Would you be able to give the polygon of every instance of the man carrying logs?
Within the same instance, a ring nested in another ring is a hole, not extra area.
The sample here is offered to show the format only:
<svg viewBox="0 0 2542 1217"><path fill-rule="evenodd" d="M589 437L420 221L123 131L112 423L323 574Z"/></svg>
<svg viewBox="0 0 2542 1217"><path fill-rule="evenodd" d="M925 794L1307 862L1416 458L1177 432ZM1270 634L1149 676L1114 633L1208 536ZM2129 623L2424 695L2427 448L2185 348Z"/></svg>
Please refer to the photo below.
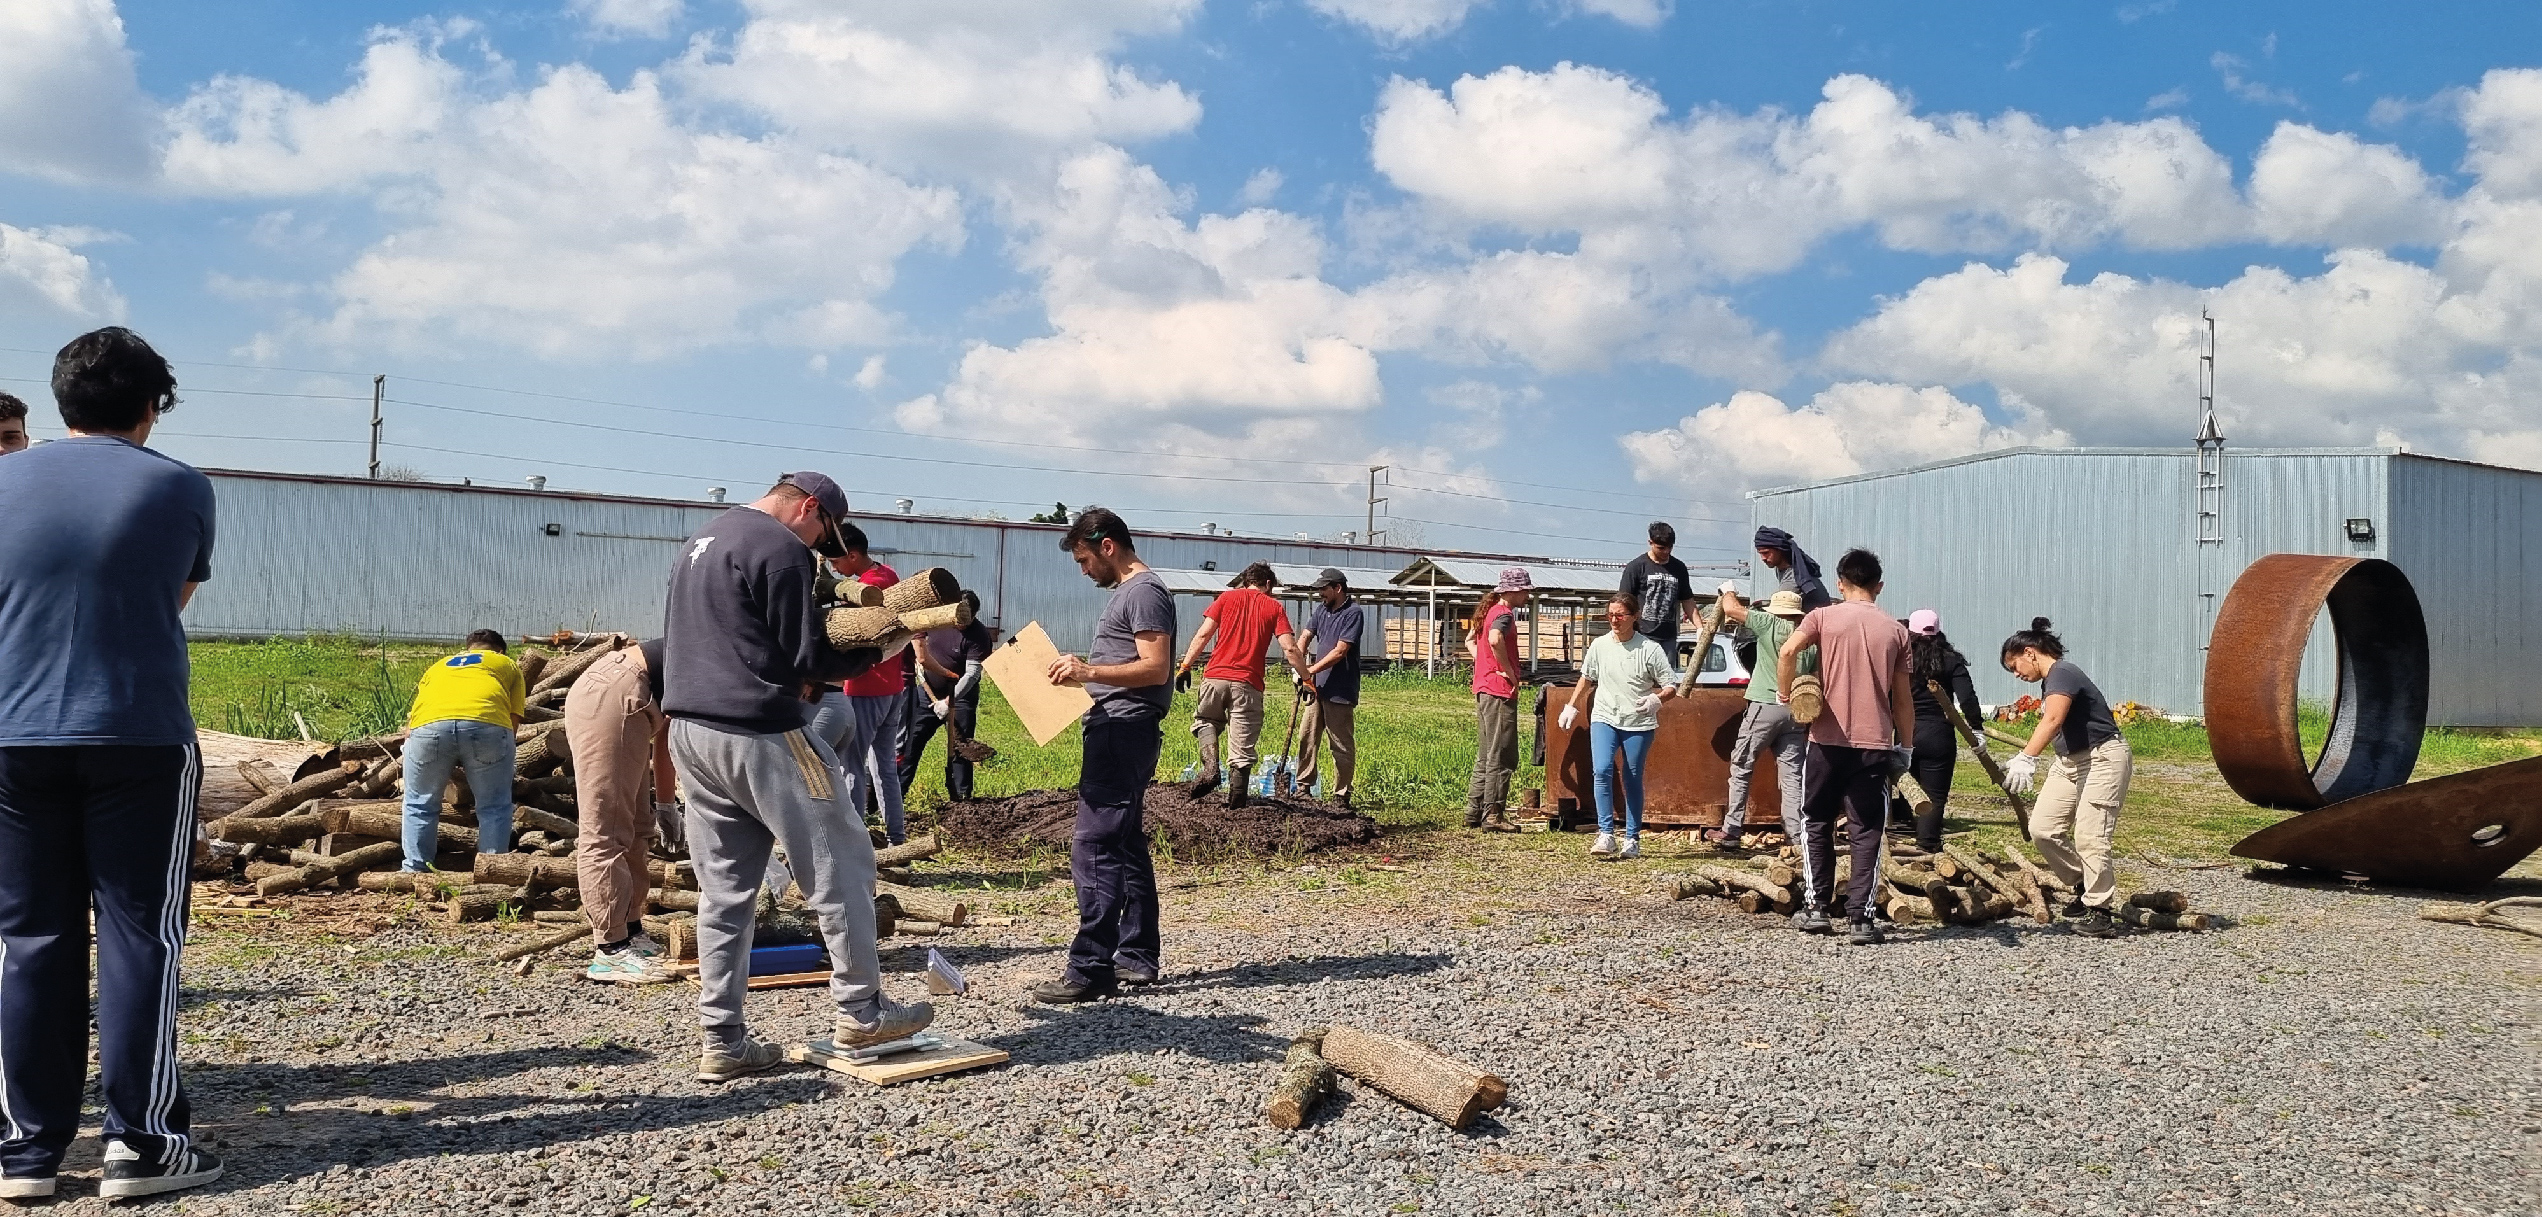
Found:
<svg viewBox="0 0 2542 1217"><path fill-rule="evenodd" d="M175 1033L201 763L188 701L189 659L179 614L209 573L215 522L214 488L201 472L146 447L157 418L177 404L170 366L136 334L114 326L75 339L57 355L51 385L70 437L0 461L0 666L9 676L0 686L0 1198L15 1202L54 1197L60 1160L80 1129L91 1029L90 946L94 932L96 1053L105 1155L100 1195L109 1201L190 1188L219 1178L221 1161L192 1145Z"/></svg>
<svg viewBox="0 0 2542 1217"><path fill-rule="evenodd" d="M575 806L579 827L575 859L583 914L592 926L596 949L584 976L595 981L630 984L664 983L674 979L659 963L664 950L642 930L641 920L651 883L647 865L649 845L677 789L667 741L668 721L660 710L663 643L658 639L618 649L592 664L572 686L565 705L563 725L574 761Z"/></svg>
<svg viewBox="0 0 2542 1217"><path fill-rule="evenodd" d="M1143 801L1162 748L1161 723L1172 702L1170 645L1178 627L1172 595L1160 577L1138 558L1130 530L1116 513L1091 506L1079 514L1060 542L1091 581L1114 592L1100 617L1086 658L1063 654L1049 669L1051 684L1082 686L1093 699L1082 725L1083 751L1072 845L1072 873L1081 922L1062 977L1031 989L1034 999L1051 1005L1087 1002L1110 996L1118 983L1149 984L1158 978L1161 949L1158 894L1143 818Z"/></svg>
<svg viewBox="0 0 2542 1217"><path fill-rule="evenodd" d="M1883 941L1871 905L1880 882L1879 863L1885 840L1891 781L1909 772L1914 736L1908 638L1902 626L1875 605L1884 577L1878 557L1867 549L1853 549L1837 561L1839 603L1809 612L1778 650L1778 687L1791 688L1802 651L1818 646L1825 707L1808 729L1807 791L1801 811L1805 829L1803 906L1795 914L1795 924L1805 932L1832 933L1827 911L1832 897L1834 826L1840 809L1847 813L1852 871L1847 898L1852 944L1869 945Z"/></svg>
<svg viewBox="0 0 2542 1217"><path fill-rule="evenodd" d="M782 846L819 928L833 968L830 991L836 1010L832 1041L841 1050L906 1038L932 1023L931 1006L896 1004L885 997L875 941L875 858L869 835L841 799L838 758L806 729L806 705L819 686L871 669L882 656L878 648L842 651L829 645L815 596L813 545L830 540L849 510L845 493L825 474L790 473L755 502L721 513L687 539L671 570L663 645L663 686L672 758L687 801L686 830L698 889L699 1019L705 1037L697 1078L718 1083L767 1069L783 1059L779 1047L748 1036L744 1010L756 899L774 847Z"/></svg>
<svg viewBox="0 0 2542 1217"><path fill-rule="evenodd" d="M414 873L429 870L436 853L443 792L455 764L464 771L478 820L477 851L500 854L510 850L514 815L512 786L516 762L516 732L527 711L524 681L501 633L482 628L467 635L464 650L433 663L421 676L410 710L403 750L403 870Z"/></svg>

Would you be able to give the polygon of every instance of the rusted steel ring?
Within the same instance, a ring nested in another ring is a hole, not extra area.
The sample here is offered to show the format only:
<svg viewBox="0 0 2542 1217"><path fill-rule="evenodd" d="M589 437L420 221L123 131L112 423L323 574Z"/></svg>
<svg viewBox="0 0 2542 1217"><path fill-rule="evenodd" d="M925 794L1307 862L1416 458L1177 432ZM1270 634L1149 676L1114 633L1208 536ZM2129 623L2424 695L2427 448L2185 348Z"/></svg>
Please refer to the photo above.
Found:
<svg viewBox="0 0 2542 1217"><path fill-rule="evenodd" d="M2204 677L2205 720L2216 765L2236 793L2255 805L2286 810L2306 810L2403 784L2414 769L2428 713L2429 647L2424 615L2408 579L2397 567L2380 559L2275 553L2257 560L2238 578L2218 612ZM2338 691L2327 740L2317 763L2308 766L2298 731L2298 677L2310 627L2326 604L2338 650Z"/></svg>

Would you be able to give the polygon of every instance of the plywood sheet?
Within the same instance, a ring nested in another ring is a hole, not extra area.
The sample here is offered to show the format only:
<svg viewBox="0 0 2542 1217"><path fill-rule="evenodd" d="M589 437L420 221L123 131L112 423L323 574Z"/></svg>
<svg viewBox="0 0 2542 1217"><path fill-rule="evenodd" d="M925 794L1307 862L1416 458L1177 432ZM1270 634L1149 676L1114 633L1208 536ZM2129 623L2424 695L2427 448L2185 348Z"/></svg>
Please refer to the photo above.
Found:
<svg viewBox="0 0 2542 1217"><path fill-rule="evenodd" d="M880 1087L1005 1063L1009 1058L1008 1052L965 1040L947 1038L940 1046L920 1051L902 1053L870 1061L854 1061L830 1051L829 1040L819 1040L789 1048L787 1055L795 1063L817 1064Z"/></svg>
<svg viewBox="0 0 2542 1217"><path fill-rule="evenodd" d="M983 665L983 670L1015 712L1037 745L1046 745L1091 708L1092 698L1080 687L1051 685L1047 669L1061 656L1037 620L1027 625L1010 644L996 649Z"/></svg>

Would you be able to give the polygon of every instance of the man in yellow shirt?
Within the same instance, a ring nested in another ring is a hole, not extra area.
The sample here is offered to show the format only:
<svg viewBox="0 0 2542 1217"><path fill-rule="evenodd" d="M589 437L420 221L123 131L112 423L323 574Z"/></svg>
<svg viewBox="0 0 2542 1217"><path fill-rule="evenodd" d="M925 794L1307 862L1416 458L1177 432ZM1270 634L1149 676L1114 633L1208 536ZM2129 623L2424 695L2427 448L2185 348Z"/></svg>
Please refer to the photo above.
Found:
<svg viewBox="0 0 2542 1217"><path fill-rule="evenodd" d="M479 823L479 852L498 853L510 850L514 811L512 787L515 764L516 731L526 712L524 681L500 633L480 629L467 636L465 651L434 663L421 677L407 722L408 734L404 744L403 866L406 871L427 871L436 853L441 796L454 765L464 768Z"/></svg>

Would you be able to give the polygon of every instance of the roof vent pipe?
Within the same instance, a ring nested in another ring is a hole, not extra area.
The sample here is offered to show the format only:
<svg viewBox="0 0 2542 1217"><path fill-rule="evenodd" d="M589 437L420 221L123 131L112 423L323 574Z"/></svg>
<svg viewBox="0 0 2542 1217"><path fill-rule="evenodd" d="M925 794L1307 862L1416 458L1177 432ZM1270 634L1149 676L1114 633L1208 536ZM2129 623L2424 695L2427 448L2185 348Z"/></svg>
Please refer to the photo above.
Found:
<svg viewBox="0 0 2542 1217"><path fill-rule="evenodd" d="M1205 535L1212 536L1216 536L1218 532L1218 525L1213 522L1208 522L1203 525Z"/></svg>
<svg viewBox="0 0 2542 1217"><path fill-rule="evenodd" d="M904 515L912 514L914 509L914 500L909 498L899 498L894 500L899 512Z"/></svg>
<svg viewBox="0 0 2542 1217"><path fill-rule="evenodd" d="M724 503L727 492L727 488L721 486L709 487L706 493L708 501L714 503Z"/></svg>
<svg viewBox="0 0 2542 1217"><path fill-rule="evenodd" d="M544 491L548 479L542 475L530 475L525 480L532 491Z"/></svg>

